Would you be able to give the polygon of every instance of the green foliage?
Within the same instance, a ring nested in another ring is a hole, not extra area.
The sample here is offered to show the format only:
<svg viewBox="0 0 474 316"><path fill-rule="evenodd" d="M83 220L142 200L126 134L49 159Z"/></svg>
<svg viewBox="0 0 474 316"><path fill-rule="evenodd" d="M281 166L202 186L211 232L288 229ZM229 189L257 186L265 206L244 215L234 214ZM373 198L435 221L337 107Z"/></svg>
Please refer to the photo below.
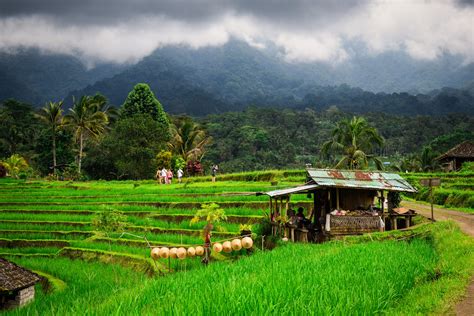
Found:
<svg viewBox="0 0 474 316"><path fill-rule="evenodd" d="M172 169L178 171L176 170L181 169L184 171L185 166L186 168L186 163L182 157L178 156L173 156L171 161L171 165Z"/></svg>
<svg viewBox="0 0 474 316"><path fill-rule="evenodd" d="M369 125L365 118L354 116L351 120L345 119L339 122L332 132L332 139L324 143L322 147L322 153L327 154L331 153L342 154L342 158L336 163L335 168L344 169L367 169L369 165L369 160L373 160L378 170L382 170L382 163L378 158L370 154L374 146L382 146L384 142L383 138L379 134L377 130Z"/></svg>
<svg viewBox="0 0 474 316"><path fill-rule="evenodd" d="M224 209L220 208L218 204L214 203L210 203L208 204L202 204L201 209L196 212L192 220L191 219L191 224L201 221L206 221L211 231L214 224L218 224L223 221L227 220ZM219 229L219 226L216 227Z"/></svg>
<svg viewBox="0 0 474 316"><path fill-rule="evenodd" d="M400 192L394 191L389 191L388 195L387 195L389 211L390 210L394 208L398 208L399 207L402 200L402 196L401 196Z"/></svg>
<svg viewBox="0 0 474 316"><path fill-rule="evenodd" d="M102 212L98 213L96 217L93 219L92 223L94 230L102 231L108 234L115 232L122 232L127 224L127 217L121 212L111 207L104 206Z"/></svg>
<svg viewBox="0 0 474 316"><path fill-rule="evenodd" d="M93 161L86 164L85 168L88 174L94 178L109 179L149 179L154 177L156 169L155 159L157 154L165 145L165 134L163 130L149 115L143 114L137 114L130 118L124 118L119 120L111 131L104 138L101 143L96 146L89 152L88 159Z"/></svg>
<svg viewBox="0 0 474 316"><path fill-rule="evenodd" d="M31 105L11 99L9 99L0 104L0 121L2 122L0 125L0 157L8 157L14 154L19 154L23 156L30 156L36 139L36 130L39 124L34 115L33 108Z"/></svg>
<svg viewBox="0 0 474 316"><path fill-rule="evenodd" d="M158 168L158 169L167 168L165 169L169 169L171 168L172 158L172 153L169 151L162 150L157 154L156 159L156 164Z"/></svg>
<svg viewBox="0 0 474 316"><path fill-rule="evenodd" d="M7 172L8 172L7 168L4 163L0 162L0 178L3 178L7 176Z"/></svg>
<svg viewBox="0 0 474 316"><path fill-rule="evenodd" d="M146 114L153 118L159 125L162 130L167 133L165 138L169 137L169 120L160 102L158 101L148 85L144 83L138 83L128 95L121 109L121 114L122 118L130 118L138 114Z"/></svg>
<svg viewBox="0 0 474 316"><path fill-rule="evenodd" d="M180 156L185 162L192 161L201 161L206 151L206 146L210 144L211 139L200 125L195 123L190 117L184 116L186 117L177 117L173 120L172 129L172 137L168 145L175 155Z"/></svg>
<svg viewBox="0 0 474 316"><path fill-rule="evenodd" d="M461 172L474 172L474 162L465 162L465 164L464 162L460 171Z"/></svg>
<svg viewBox="0 0 474 316"><path fill-rule="evenodd" d="M51 102L47 103L40 111L37 115L50 129L51 133L52 141L52 158L53 162L52 164L54 174L57 168L56 153L56 137L57 129L61 126L63 117L62 116L62 111L63 101L57 103Z"/></svg>
<svg viewBox="0 0 474 316"><path fill-rule="evenodd" d="M64 126L73 130L74 136L79 146L79 151L77 160L78 164L78 172L81 173L82 160L85 144L87 140L96 140L104 133L109 122L109 119L107 113L103 111L104 103L104 98L100 95L92 96L82 96L79 101L75 102L73 106L65 116L63 122Z"/></svg>
<svg viewBox="0 0 474 316"><path fill-rule="evenodd" d="M6 168L9 176L15 178L19 178L20 175L28 170L29 166L25 159L19 155L15 154L3 161L3 164Z"/></svg>
<svg viewBox="0 0 474 316"><path fill-rule="evenodd" d="M53 138L51 129L47 127L44 127L38 130L34 149L35 151L35 155L32 159L32 163L34 163L36 169L43 175L47 175L52 173L54 164L53 153L51 149L53 146ZM61 129L56 132L55 141L56 163L56 172L58 175L62 172L75 160L73 135L71 130ZM76 170L77 172L77 165Z"/></svg>

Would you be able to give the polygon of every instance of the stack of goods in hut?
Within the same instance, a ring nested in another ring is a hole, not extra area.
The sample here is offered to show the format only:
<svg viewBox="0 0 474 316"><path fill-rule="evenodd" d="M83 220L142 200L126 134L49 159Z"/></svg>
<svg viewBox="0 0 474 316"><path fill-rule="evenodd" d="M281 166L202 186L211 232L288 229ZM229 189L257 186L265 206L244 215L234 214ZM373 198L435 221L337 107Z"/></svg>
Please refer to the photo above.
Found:
<svg viewBox="0 0 474 316"><path fill-rule="evenodd" d="M335 210L330 213L331 215L340 216L379 216L379 215L376 211L364 210Z"/></svg>
<svg viewBox="0 0 474 316"><path fill-rule="evenodd" d="M205 251L203 246L197 246L186 248L182 247L176 248L178 247L167 248L169 247L155 247L151 249L151 256L154 260L171 258L183 260L188 257L200 256L204 255ZM218 253L223 251L227 253L231 253L233 251L238 251L242 249L249 249L253 247L253 242L252 238L248 237L241 238L243 239L237 238L232 240L224 241L223 243L217 242L213 243L212 250Z"/></svg>

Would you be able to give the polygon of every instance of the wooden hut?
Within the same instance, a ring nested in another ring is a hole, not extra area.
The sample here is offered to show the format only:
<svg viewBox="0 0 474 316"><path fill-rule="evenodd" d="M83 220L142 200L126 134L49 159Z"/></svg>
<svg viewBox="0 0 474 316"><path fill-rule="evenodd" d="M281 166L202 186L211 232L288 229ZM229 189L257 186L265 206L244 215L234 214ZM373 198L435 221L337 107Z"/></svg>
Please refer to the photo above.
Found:
<svg viewBox="0 0 474 316"><path fill-rule="evenodd" d="M34 285L40 281L40 277L36 274L13 263L2 258L0 258L0 309L4 309L18 307L25 305L34 299L35 293Z"/></svg>
<svg viewBox="0 0 474 316"><path fill-rule="evenodd" d="M443 167L445 171L455 171L460 170L464 162L470 162L474 161L474 142L470 141L466 141L452 148L442 155L436 158L440 163Z"/></svg>
<svg viewBox="0 0 474 316"><path fill-rule="evenodd" d="M412 216L412 213L402 215L387 209L386 200L388 192L417 192L411 185L397 174L371 171L322 169L307 169L307 182L303 185L297 187L261 193L270 196L270 220L274 228L272 233L285 235L288 239L305 241L306 239L315 240L318 234L333 236L337 235L358 234L368 232L384 230L387 219L391 220L400 216ZM292 209L291 194L304 194L313 201L307 211L304 225L294 223L295 215Z"/></svg>

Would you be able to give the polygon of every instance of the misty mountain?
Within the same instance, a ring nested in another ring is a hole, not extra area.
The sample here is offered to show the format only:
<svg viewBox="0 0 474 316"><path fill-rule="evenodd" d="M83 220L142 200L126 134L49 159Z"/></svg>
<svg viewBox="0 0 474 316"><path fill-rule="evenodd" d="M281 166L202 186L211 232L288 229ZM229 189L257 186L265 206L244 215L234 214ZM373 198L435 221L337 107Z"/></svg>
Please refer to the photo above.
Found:
<svg viewBox="0 0 474 316"><path fill-rule="evenodd" d="M111 103L120 106L135 83L144 82L149 84L167 111L174 113L186 113L197 115L242 109L249 105L287 107L306 107L325 108L335 104L340 108L358 112L381 110L398 113L440 114L450 112L473 112L472 93L457 89L474 80L474 64L464 65L459 57L446 55L435 61L417 61L402 53L385 53L374 56L368 55L357 55L352 59L338 64L316 63L287 63L278 48L270 45L265 49L257 49L235 39L222 46L193 49L183 46L167 46L157 50L134 65L101 65L89 70L77 58L61 55L44 55L32 50L14 55L0 54L0 101L10 96L39 105L48 100L65 98L70 105L71 97L99 92L108 97ZM455 88L441 90L445 86Z"/></svg>
<svg viewBox="0 0 474 316"><path fill-rule="evenodd" d="M112 64L101 64L96 67L89 69L77 58L72 56L59 54L44 54L35 49L23 49L10 53L0 52L0 100L12 98L31 103L37 106L49 101L55 101L63 99L71 90L80 89L101 79L112 76L125 68L127 66Z"/></svg>

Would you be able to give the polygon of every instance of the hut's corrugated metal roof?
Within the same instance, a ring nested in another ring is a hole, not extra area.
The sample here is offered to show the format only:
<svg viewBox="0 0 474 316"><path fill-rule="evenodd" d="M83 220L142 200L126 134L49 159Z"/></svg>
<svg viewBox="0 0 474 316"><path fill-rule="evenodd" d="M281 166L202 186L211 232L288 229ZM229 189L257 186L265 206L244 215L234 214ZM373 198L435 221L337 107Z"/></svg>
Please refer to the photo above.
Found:
<svg viewBox="0 0 474 316"><path fill-rule="evenodd" d="M307 169L308 174L314 184L318 185L320 187L336 187L345 188L366 189L409 192L416 192L416 189L414 188L398 174L373 171L347 170L321 169Z"/></svg>
<svg viewBox="0 0 474 316"><path fill-rule="evenodd" d="M7 260L0 258L0 291L11 291L24 288L32 285L39 281L40 279L38 275Z"/></svg>
<svg viewBox="0 0 474 316"><path fill-rule="evenodd" d="M314 189L319 187L318 185L312 184L310 185L305 185L292 188L283 189L266 192L264 194L268 195L271 197L281 196L285 196L294 193L298 193Z"/></svg>

